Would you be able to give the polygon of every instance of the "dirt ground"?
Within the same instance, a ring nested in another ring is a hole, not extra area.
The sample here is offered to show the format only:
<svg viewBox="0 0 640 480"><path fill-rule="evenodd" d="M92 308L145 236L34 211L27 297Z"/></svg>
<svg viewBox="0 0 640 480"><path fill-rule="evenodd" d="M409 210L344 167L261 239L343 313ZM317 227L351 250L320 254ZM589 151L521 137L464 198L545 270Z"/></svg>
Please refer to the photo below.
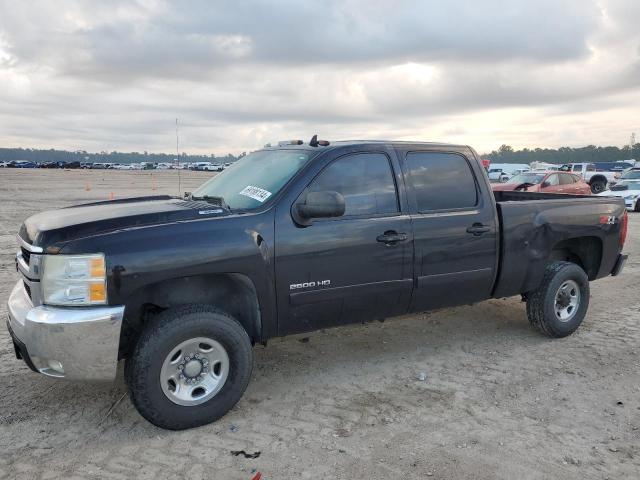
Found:
<svg viewBox="0 0 640 480"><path fill-rule="evenodd" d="M184 432L169 432L153 427L138 415L125 393L121 367L116 383L104 385L76 384L37 375L16 359L6 330L0 325L0 478L124 478L251 479L258 470L265 479L425 479L640 479L640 214L631 214L626 252L631 255L623 275L592 283L591 307L582 327L568 339L550 340L530 329L520 298L493 301L390 321L329 330L311 335L307 343L296 337L271 341L268 347L256 346L253 378L243 399L229 414L215 424ZM14 266L15 234L24 218L41 210L91 200L160 193L177 194L177 172L97 171L57 171L1 169L0 182L0 316L6 315L4 302L17 278ZM190 190L211 174L182 171L182 188ZM232 455L230 451L262 452L256 460Z"/></svg>

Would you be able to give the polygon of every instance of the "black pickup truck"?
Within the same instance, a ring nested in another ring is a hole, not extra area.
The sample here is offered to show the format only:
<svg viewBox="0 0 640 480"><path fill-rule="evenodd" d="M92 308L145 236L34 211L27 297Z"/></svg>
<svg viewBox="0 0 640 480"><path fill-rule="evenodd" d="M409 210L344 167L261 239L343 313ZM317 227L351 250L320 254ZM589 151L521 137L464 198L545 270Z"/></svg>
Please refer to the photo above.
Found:
<svg viewBox="0 0 640 480"><path fill-rule="evenodd" d="M519 192L493 192L476 153L470 147L430 143L364 141L328 142L314 138L308 143L296 141L251 153L183 198L160 196L98 202L41 213L27 219L18 233L19 251L16 262L20 277L8 301L8 325L18 356L32 369L49 376L80 380L113 380L119 360L125 360L125 376L134 406L153 424L173 430L202 425L220 418L241 398L252 373L252 345L280 336L520 294L527 303L527 315L533 326L553 338L571 334L584 319L589 303L589 281L620 272L627 257L621 254L628 225L623 199Z"/></svg>

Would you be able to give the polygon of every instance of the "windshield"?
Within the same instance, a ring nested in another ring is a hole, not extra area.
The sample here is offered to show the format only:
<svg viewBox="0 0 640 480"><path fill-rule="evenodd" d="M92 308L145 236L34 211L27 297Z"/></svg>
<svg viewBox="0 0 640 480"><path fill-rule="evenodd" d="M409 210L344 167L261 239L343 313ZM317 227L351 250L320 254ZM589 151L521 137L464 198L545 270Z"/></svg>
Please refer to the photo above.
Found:
<svg viewBox="0 0 640 480"><path fill-rule="evenodd" d="M192 193L192 198L203 197L222 197L231 210L245 210L257 208L278 192L306 163L312 155L301 150L264 150L252 153L242 158L226 169L205 183Z"/></svg>
<svg viewBox="0 0 640 480"><path fill-rule="evenodd" d="M622 175L620 179L623 180L636 179L640 179L640 170L632 170Z"/></svg>
<svg viewBox="0 0 640 480"><path fill-rule="evenodd" d="M513 184L519 184L528 183L533 185L538 184L542 181L546 174L527 173L523 173L513 177L509 179L508 183Z"/></svg>

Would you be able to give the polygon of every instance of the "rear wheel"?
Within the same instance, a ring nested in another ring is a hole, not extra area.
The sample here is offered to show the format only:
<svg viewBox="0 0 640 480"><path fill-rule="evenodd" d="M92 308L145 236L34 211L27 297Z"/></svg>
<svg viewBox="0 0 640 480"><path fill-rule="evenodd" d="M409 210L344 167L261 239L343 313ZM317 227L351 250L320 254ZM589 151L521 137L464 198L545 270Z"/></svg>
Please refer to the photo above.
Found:
<svg viewBox="0 0 640 480"><path fill-rule="evenodd" d="M527 313L530 323L536 328L546 335L557 338L569 335L579 327L583 320L588 308L590 291L588 277L582 268L574 263L566 262L553 262L546 267L545 273L539 288L527 295Z"/></svg>
<svg viewBox="0 0 640 480"><path fill-rule="evenodd" d="M634 210L636 212L640 212L640 196L637 200L636 198L636 202Z"/></svg>
<svg viewBox="0 0 640 480"><path fill-rule="evenodd" d="M131 356L126 362L125 375L131 400L138 411L143 417L158 427L177 430L200 426L217 420L233 407L241 397L248 385L252 368L252 346L246 331L234 318L211 306L201 305L190 305L164 311L149 323L138 340Z"/></svg>
<svg viewBox="0 0 640 480"><path fill-rule="evenodd" d="M591 185L591 190L593 194L597 194L603 192L606 188L606 182L600 180L596 180L592 182L591 181L590 187Z"/></svg>

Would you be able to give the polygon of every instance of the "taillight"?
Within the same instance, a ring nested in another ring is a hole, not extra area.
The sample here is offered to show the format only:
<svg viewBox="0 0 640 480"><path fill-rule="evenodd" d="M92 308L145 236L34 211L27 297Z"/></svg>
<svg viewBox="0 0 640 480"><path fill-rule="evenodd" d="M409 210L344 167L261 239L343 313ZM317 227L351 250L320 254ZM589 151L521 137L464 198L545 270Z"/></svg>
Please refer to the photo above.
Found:
<svg viewBox="0 0 640 480"><path fill-rule="evenodd" d="M619 244L621 248L623 247L626 240L628 227L628 215L626 209L623 213L621 220L620 233L619 240Z"/></svg>

